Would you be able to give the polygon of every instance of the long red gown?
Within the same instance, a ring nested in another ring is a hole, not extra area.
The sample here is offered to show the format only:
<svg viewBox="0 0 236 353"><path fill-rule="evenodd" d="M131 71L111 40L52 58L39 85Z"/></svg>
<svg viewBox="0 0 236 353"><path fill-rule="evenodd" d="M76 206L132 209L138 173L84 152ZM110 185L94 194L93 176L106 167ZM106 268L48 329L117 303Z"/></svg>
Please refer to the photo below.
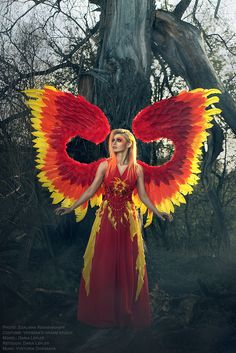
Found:
<svg viewBox="0 0 236 353"><path fill-rule="evenodd" d="M106 176L104 180L105 196L102 204L96 213L96 217L91 232L89 240L84 257L84 266L79 291L77 318L81 321L92 326L103 327L145 327L151 325L151 317L148 286L148 282L143 243L139 221L136 209L132 200L132 193L136 185L137 177L135 176L127 178L127 168L121 176L117 166L114 174Z"/></svg>

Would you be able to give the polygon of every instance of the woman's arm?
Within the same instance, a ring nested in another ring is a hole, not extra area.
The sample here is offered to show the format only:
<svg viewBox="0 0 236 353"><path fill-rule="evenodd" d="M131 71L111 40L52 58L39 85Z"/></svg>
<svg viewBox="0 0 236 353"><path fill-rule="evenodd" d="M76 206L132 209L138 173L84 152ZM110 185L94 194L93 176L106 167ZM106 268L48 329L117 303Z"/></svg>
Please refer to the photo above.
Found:
<svg viewBox="0 0 236 353"><path fill-rule="evenodd" d="M90 199L95 193L100 186L102 182L108 165L107 161L104 161L99 164L95 177L92 183L85 191L80 197L80 198L73 203L72 206L68 208L64 207L58 207L55 211L56 214L59 215L67 214L73 211L73 210L81 205Z"/></svg>
<svg viewBox="0 0 236 353"><path fill-rule="evenodd" d="M139 164L137 172L138 179L137 180L137 188L140 200L155 214L161 219L163 220L167 219L170 221L174 220L173 219L172 215L164 212L159 212L152 202L151 201L148 196L145 189L144 179L143 170L141 166Z"/></svg>

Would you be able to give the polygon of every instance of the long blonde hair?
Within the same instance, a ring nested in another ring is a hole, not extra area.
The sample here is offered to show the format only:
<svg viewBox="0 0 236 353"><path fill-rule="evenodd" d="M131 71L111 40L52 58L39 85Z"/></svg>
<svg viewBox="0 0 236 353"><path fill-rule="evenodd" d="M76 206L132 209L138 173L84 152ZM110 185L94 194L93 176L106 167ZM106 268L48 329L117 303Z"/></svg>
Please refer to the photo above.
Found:
<svg viewBox="0 0 236 353"><path fill-rule="evenodd" d="M134 136L129 130L125 129L115 129L111 131L109 138L108 146L109 150L109 157L110 155L109 161L109 165L107 171L107 173L113 172L115 168L117 163L115 154L112 147L112 141L115 135L118 134L122 134L126 138L127 142L131 143L131 145L128 150L128 166L127 175L129 174L134 175L136 171L137 167L137 146L136 141Z"/></svg>

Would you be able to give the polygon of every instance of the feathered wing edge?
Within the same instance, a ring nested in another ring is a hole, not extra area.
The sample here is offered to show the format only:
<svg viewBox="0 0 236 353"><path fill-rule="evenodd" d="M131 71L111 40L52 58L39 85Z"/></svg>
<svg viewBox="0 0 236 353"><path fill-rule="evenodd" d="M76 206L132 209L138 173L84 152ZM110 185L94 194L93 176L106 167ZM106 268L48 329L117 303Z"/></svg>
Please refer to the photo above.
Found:
<svg viewBox="0 0 236 353"><path fill-rule="evenodd" d="M81 195L92 182L95 176L98 166L105 158L99 160L88 164L76 161L69 157L66 151L66 144L74 137L78 135L97 144L105 140L110 131L110 126L106 117L98 107L88 102L81 96L75 97L71 93L63 92L51 86L46 86L42 89L30 89L22 91L31 99L24 103L31 108L31 123L33 128L32 135L35 137L33 141L36 152L36 168L40 170L37 176L42 186L48 189L51 194L52 204L61 203L61 207L70 207ZM87 212L88 202L93 207L102 203L103 186L101 186L90 200L79 207L75 209L76 221L79 222L84 218Z"/></svg>
<svg viewBox="0 0 236 353"><path fill-rule="evenodd" d="M168 138L174 143L175 149L173 156L168 162L160 166L151 166L141 161L137 162L142 166L144 171L145 187L149 197L159 211L169 213L174 212L174 207L186 202L185 195L193 193L193 186L197 184L200 179L198 175L201 171L199 165L202 153L202 147L209 134L206 130L212 127L211 121L214 115L220 114L221 110L217 108L205 109L213 104L218 102L219 98L215 96L208 98L209 95L222 93L217 89L204 89L200 88L188 92L184 91L177 96L155 103L139 112L133 122L133 133L140 139L145 142L149 142L163 138ZM133 194L133 200L137 208L139 208L142 215L146 214L147 208L140 200L136 189ZM148 209L145 227L149 226L152 223L153 213ZM159 130L157 136L153 136L153 131ZM159 105L163 101L163 107Z"/></svg>

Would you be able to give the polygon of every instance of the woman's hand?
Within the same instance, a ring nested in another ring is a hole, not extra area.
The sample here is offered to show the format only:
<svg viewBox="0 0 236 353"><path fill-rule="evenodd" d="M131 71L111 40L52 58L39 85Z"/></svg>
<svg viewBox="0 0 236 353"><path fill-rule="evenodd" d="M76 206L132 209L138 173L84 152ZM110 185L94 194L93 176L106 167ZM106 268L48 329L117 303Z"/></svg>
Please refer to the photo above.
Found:
<svg viewBox="0 0 236 353"><path fill-rule="evenodd" d="M173 221L173 216L170 214L163 212L157 212L156 214L160 219L164 221L167 220L170 222Z"/></svg>
<svg viewBox="0 0 236 353"><path fill-rule="evenodd" d="M57 207L59 208L55 209L55 211L54 211L56 215L63 215L68 214L74 210L72 208L62 207Z"/></svg>

